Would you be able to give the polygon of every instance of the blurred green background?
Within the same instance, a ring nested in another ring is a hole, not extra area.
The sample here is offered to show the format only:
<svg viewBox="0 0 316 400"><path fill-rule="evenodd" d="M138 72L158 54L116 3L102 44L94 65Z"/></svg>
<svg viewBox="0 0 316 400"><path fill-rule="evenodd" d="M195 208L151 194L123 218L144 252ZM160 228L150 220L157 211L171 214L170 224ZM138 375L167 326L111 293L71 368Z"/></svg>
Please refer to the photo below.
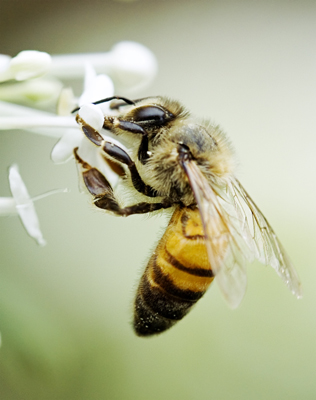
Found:
<svg viewBox="0 0 316 400"><path fill-rule="evenodd" d="M189 400L201 397L209 399L316 399L316 282L315 255L316 219L315 159L316 137L316 1L223 1L181 0L121 2L105 0L74 1L0 0L0 53L14 55L23 49L36 49L54 54L109 50L119 40L135 40L149 47L157 55L160 73L150 89L138 95L167 95L180 100L195 114L217 122L227 131L235 147L240 166L238 176L273 226L295 264L303 284L304 298L298 302L272 270L255 263L249 269L248 291L240 307L233 312L228 308L215 284L187 317L163 335L147 339L136 338L131 327L132 302L138 279L166 221L162 218L132 217L121 219L105 215L93 209L87 196L78 194L77 174L74 162L56 166L49 159L55 140L17 131L0 133L0 164L1 196L8 196L7 168L16 161L31 194L35 195L54 188L70 187L71 193L50 197L36 204L47 246L40 249L25 233L18 218L1 218L0 321L2 344L0 351L0 400L53 399L116 399Z"/></svg>

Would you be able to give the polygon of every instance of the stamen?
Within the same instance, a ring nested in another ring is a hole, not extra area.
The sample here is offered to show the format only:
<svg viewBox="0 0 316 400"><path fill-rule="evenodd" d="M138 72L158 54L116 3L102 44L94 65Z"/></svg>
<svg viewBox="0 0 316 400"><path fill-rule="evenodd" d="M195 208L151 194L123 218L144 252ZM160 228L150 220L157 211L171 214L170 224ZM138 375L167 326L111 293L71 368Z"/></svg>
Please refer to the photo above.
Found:
<svg viewBox="0 0 316 400"><path fill-rule="evenodd" d="M30 198L30 201L37 201L46 197L48 197L54 194L61 193L69 193L70 191L70 189L66 188L64 189L57 189L51 190L49 191L34 197ZM27 206L27 204L19 204L21 205L16 205L16 208L19 208Z"/></svg>

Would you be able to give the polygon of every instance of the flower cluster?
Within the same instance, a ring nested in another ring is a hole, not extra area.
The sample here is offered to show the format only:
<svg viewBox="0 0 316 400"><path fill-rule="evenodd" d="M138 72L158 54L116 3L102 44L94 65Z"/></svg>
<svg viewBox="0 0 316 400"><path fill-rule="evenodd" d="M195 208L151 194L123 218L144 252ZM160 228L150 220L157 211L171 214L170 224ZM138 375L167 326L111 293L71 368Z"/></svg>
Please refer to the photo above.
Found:
<svg viewBox="0 0 316 400"><path fill-rule="evenodd" d="M116 44L109 53L99 53L50 56L46 53L35 51L23 51L13 58L0 54L0 130L22 129L33 133L53 137L59 140L50 154L54 163L66 162L73 158L73 150L78 147L78 153L89 163L101 171L114 187L120 179L106 163L96 147L84 136L71 111L76 107L81 118L97 130L101 131L105 114L110 112L108 102L96 106L91 103L104 98L114 96L114 87L121 92L132 94L145 87L153 80L157 71L156 60L152 52L141 44L126 41ZM30 197L21 177L17 165L12 165L9 170L9 179L12 198L4 197L0 198L0 215L18 215L29 235L41 245L45 245L45 241L41 232L33 201L49 194L67 190L55 190L35 198ZM71 89L63 86L63 79L83 79L83 92L79 98L75 97ZM52 105L56 106L57 113L48 112ZM101 134L109 141L115 142L115 139Z"/></svg>

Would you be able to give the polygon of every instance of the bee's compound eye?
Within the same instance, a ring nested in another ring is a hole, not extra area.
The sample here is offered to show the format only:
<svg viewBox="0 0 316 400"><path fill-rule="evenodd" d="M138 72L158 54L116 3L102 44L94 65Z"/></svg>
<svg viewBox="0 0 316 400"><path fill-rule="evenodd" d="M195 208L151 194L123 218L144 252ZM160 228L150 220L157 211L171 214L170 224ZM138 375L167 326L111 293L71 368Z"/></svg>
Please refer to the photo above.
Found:
<svg viewBox="0 0 316 400"><path fill-rule="evenodd" d="M172 114L161 108L156 106L144 106L142 107L136 108L134 111L133 120L138 123L142 122L149 125L162 125L171 120L173 116Z"/></svg>

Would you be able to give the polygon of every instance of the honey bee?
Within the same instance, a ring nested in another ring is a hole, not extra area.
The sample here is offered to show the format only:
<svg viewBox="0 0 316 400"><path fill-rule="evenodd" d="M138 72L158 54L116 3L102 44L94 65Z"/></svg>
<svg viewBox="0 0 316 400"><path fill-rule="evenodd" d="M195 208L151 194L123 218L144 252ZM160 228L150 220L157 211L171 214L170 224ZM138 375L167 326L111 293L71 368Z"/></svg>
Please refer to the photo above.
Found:
<svg viewBox="0 0 316 400"><path fill-rule="evenodd" d="M231 307L237 307L244 295L246 288L246 265L256 259L267 265L272 266L294 295L301 298L301 286L296 272L276 235L267 220L235 176L234 156L230 143L219 126L196 120L179 102L162 97L150 97L133 101L123 98L116 98L123 101L112 104L113 114L104 116L103 128L119 138L123 138L131 144L129 150L113 142L89 125L77 113L77 120L87 138L98 147L104 158L119 165L123 172L123 181L138 195L136 204L122 206L117 199L108 179L96 168L84 161L75 149L74 153L81 170L84 183L93 200L95 206L119 216L148 213L169 208L173 210L171 219L141 278L134 304L134 330L138 336L149 336L163 332L185 316L204 294L215 277L224 295ZM94 104L110 101L115 98L102 99Z"/></svg>

